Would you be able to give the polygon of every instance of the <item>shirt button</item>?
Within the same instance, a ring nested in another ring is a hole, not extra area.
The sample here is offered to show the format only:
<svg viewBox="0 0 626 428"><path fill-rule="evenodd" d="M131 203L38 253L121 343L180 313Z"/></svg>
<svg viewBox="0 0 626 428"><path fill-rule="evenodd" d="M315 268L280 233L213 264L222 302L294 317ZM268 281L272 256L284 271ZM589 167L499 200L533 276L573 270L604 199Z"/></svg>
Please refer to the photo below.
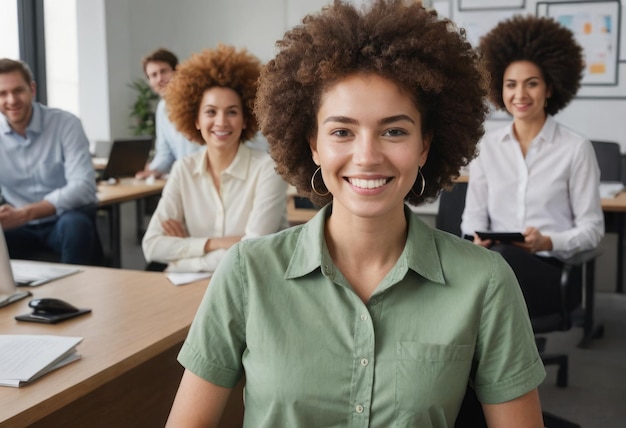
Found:
<svg viewBox="0 0 626 428"><path fill-rule="evenodd" d="M365 314L363 314L360 316L361 320L366 321L368 318L369 317Z"/></svg>
<svg viewBox="0 0 626 428"><path fill-rule="evenodd" d="M364 358L360 360L360 364L364 367L366 367L368 364L368 359Z"/></svg>
<svg viewBox="0 0 626 428"><path fill-rule="evenodd" d="M358 414L363 413L364 409L365 408L361 405L356 405L355 409Z"/></svg>
<svg viewBox="0 0 626 428"><path fill-rule="evenodd" d="M331 268L327 265L325 265L324 268L324 272L328 275L330 275L332 272Z"/></svg>

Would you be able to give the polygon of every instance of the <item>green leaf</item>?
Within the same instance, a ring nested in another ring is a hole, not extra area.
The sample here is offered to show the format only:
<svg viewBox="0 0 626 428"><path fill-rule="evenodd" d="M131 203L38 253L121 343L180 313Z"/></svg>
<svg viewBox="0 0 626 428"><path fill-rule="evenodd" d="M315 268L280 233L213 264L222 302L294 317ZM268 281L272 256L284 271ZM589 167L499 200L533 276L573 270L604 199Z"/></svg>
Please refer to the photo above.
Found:
<svg viewBox="0 0 626 428"><path fill-rule="evenodd" d="M132 118L130 128L134 133L134 135L150 135L155 136L155 115L156 105L159 99L158 94L154 93L148 83L143 79L136 79L127 85L136 93L135 100L130 110L130 118Z"/></svg>

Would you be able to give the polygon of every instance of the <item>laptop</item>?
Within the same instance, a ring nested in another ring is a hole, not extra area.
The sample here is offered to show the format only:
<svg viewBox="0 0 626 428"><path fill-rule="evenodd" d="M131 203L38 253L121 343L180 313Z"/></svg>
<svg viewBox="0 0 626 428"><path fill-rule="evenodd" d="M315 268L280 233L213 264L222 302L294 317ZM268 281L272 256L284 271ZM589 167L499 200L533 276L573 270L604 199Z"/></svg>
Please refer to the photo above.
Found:
<svg viewBox="0 0 626 428"><path fill-rule="evenodd" d="M9 254L4 235L0 224L0 307L5 306L31 295L30 291L18 291L13 275Z"/></svg>
<svg viewBox="0 0 626 428"><path fill-rule="evenodd" d="M108 161L101 174L99 179L103 180L107 180L111 178L117 179L125 177L134 177L135 173L144 169L149 157L153 144L153 137L138 137L140 138L114 140L111 147Z"/></svg>

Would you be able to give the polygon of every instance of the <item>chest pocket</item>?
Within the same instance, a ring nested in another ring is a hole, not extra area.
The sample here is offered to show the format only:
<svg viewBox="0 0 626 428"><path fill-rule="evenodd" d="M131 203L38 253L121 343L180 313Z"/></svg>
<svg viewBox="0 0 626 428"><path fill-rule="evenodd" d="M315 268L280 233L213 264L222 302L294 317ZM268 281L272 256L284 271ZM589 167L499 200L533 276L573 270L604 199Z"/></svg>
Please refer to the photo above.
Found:
<svg viewBox="0 0 626 428"><path fill-rule="evenodd" d="M52 185L53 187L57 187L66 180L65 179L64 165L62 161L56 161L48 160L38 165L36 169L38 181L42 183L46 183Z"/></svg>
<svg viewBox="0 0 626 428"><path fill-rule="evenodd" d="M473 347L469 345L456 345L410 342L397 342L396 392L395 403L397 416L396 421L398 427L419 426L446 426L446 414L454 413L460 404L465 392L472 363Z"/></svg>

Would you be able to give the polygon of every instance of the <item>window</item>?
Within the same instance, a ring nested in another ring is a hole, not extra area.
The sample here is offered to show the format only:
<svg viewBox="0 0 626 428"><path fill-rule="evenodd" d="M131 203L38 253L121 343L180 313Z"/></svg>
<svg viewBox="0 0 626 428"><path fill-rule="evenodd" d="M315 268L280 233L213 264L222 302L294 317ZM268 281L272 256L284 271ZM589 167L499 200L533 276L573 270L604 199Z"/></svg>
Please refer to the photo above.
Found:
<svg viewBox="0 0 626 428"><path fill-rule="evenodd" d="M78 53L76 9L76 0L44 0L45 60L47 83L47 104L51 107L60 108L79 116Z"/></svg>
<svg viewBox="0 0 626 428"><path fill-rule="evenodd" d="M0 0L0 14L3 18L2 37L0 37L0 58L5 57L22 60L29 64L37 85L36 99L43 104L63 109L78 115L79 111L78 78L78 57L76 11L76 0Z"/></svg>
<svg viewBox="0 0 626 428"><path fill-rule="evenodd" d="M19 34L18 25L17 4L17 0L0 0L0 16L4 17L2 20L2 37L0 37L0 58L4 58L19 59Z"/></svg>

